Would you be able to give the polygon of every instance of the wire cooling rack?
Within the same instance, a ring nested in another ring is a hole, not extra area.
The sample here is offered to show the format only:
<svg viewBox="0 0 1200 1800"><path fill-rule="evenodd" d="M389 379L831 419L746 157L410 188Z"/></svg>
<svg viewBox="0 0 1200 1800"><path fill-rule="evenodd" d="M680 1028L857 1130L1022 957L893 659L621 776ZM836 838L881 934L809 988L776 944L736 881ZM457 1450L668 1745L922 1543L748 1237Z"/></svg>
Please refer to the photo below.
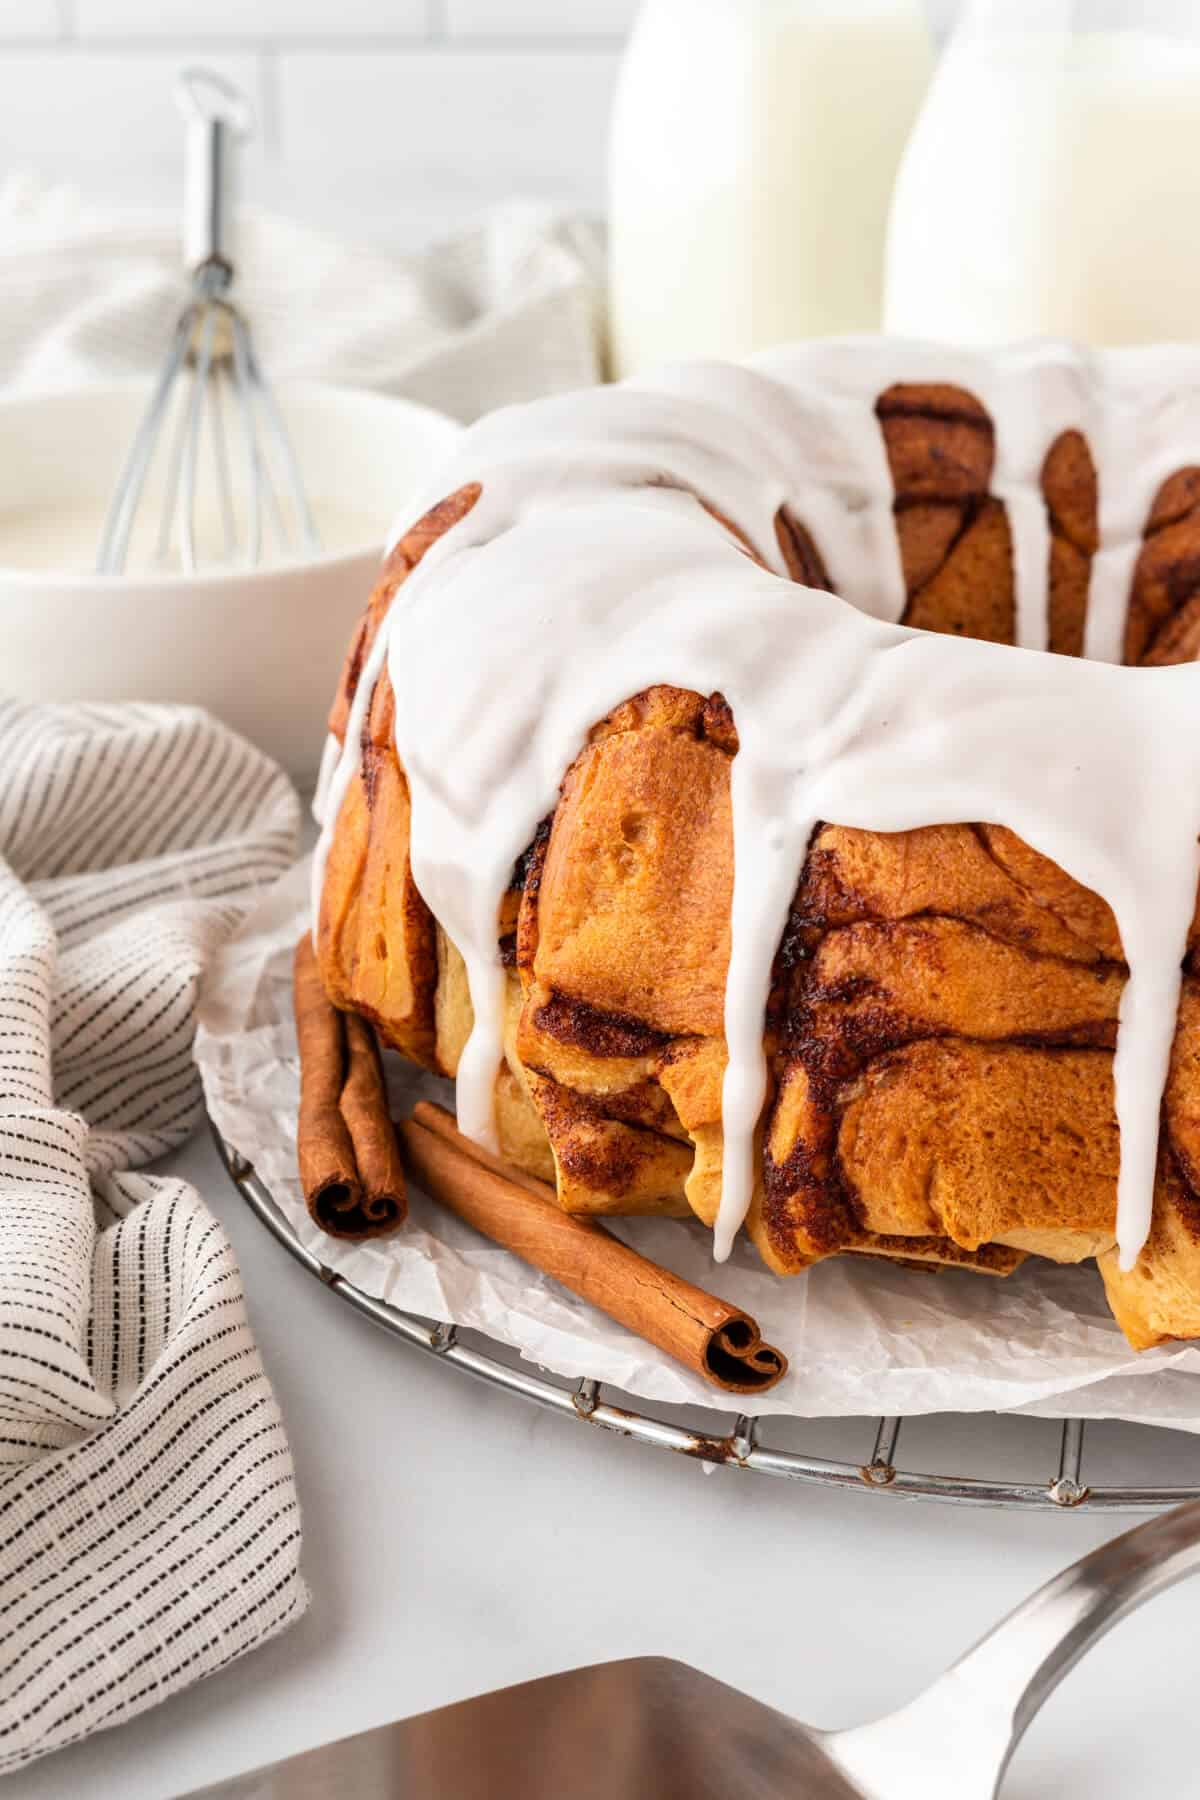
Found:
<svg viewBox="0 0 1200 1800"><path fill-rule="evenodd" d="M701 1429L638 1409L623 1395L621 1405L606 1397L599 1382L586 1378L571 1382L512 1358L512 1353L478 1333L461 1334L455 1325L422 1319L370 1296L307 1250L249 1160L212 1127L213 1137L231 1179L254 1214L288 1253L340 1300L401 1341L459 1371L571 1419L705 1462L812 1484L962 1505L1018 1507L1056 1511L1151 1512L1200 1496L1200 1485L1090 1484L1084 1476L1085 1421L1068 1418L1061 1423L1056 1465L1043 1481L1004 1480L903 1468L897 1456L903 1418L863 1419L865 1460L856 1463L771 1445L767 1438L781 1423L775 1415L760 1419L739 1414L722 1430L731 1415L712 1411Z"/></svg>

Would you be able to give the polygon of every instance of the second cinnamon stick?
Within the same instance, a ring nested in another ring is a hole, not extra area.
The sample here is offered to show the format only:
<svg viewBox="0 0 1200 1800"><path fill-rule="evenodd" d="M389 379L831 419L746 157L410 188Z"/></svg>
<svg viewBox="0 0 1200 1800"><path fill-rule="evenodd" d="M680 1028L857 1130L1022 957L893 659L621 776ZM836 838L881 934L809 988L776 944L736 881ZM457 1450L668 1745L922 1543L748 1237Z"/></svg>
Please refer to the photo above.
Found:
<svg viewBox="0 0 1200 1800"><path fill-rule="evenodd" d="M478 1229L718 1387L730 1393L756 1393L774 1386L787 1370L786 1357L763 1341L752 1317L637 1253L593 1220L563 1213L544 1184L511 1177L496 1159L467 1140L443 1110L421 1102L413 1119L398 1126L411 1172L433 1197Z"/></svg>
<svg viewBox="0 0 1200 1800"><path fill-rule="evenodd" d="M297 945L294 961L294 1002L301 1075L297 1144L300 1177L311 1216L330 1235L357 1241L397 1230L407 1214L404 1172L394 1125L390 1119L380 1056L370 1025L355 1015L343 1014L327 998L310 938L306 934Z"/></svg>

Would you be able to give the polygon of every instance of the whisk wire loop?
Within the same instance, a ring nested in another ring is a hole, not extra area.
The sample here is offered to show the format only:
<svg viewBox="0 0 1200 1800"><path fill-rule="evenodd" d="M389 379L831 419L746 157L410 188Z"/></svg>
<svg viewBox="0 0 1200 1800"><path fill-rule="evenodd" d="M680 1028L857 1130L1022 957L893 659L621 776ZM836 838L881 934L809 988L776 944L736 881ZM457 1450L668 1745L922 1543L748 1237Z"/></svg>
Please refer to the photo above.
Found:
<svg viewBox="0 0 1200 1800"><path fill-rule="evenodd" d="M187 357L198 309L191 304L177 322L169 351L131 446L108 511L97 561L98 573L119 573L124 566L133 522L178 375Z"/></svg>

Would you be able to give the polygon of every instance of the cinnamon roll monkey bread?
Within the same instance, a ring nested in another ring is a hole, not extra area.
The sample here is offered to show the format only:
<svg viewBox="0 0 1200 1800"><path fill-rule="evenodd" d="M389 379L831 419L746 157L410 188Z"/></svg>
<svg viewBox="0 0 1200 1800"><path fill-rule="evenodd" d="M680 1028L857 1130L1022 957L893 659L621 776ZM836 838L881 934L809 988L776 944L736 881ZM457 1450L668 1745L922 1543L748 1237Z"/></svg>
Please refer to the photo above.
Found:
<svg viewBox="0 0 1200 1800"><path fill-rule="evenodd" d="M457 1078L460 1126L554 1186L573 1213L695 1215L713 1227L719 1257L740 1228L781 1276L842 1252L1005 1276L1027 1257L1098 1261L1114 1314L1133 1346L1200 1334L1200 669L1200 357L1178 349L1087 354L1054 344L980 356L865 338L772 353L745 366L697 365L493 415L465 435L427 508L395 541L350 650L333 706L315 884L317 953L326 993L410 1060Z"/></svg>

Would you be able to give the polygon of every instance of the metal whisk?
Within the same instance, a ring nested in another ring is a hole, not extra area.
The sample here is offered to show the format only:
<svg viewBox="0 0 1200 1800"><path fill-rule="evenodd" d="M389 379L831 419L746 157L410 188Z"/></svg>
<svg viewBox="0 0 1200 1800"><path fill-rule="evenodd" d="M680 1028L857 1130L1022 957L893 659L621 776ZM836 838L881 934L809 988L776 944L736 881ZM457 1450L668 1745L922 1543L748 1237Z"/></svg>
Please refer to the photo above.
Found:
<svg viewBox="0 0 1200 1800"><path fill-rule="evenodd" d="M281 556L319 549L319 542L282 415L261 371L247 322L229 298L235 272L226 248L231 147L253 131L253 114L248 99L222 77L205 69L187 69L180 77L175 95L187 124L184 257L191 274L191 297L177 322L166 358L137 431L109 507L97 561L98 573L119 573L125 564L135 520L147 491L158 446L173 410L153 561L195 573L199 565L200 513L197 502L202 451L212 459L221 564L257 565L264 553L264 525L268 521ZM244 478L235 484L225 412L230 411Z"/></svg>

